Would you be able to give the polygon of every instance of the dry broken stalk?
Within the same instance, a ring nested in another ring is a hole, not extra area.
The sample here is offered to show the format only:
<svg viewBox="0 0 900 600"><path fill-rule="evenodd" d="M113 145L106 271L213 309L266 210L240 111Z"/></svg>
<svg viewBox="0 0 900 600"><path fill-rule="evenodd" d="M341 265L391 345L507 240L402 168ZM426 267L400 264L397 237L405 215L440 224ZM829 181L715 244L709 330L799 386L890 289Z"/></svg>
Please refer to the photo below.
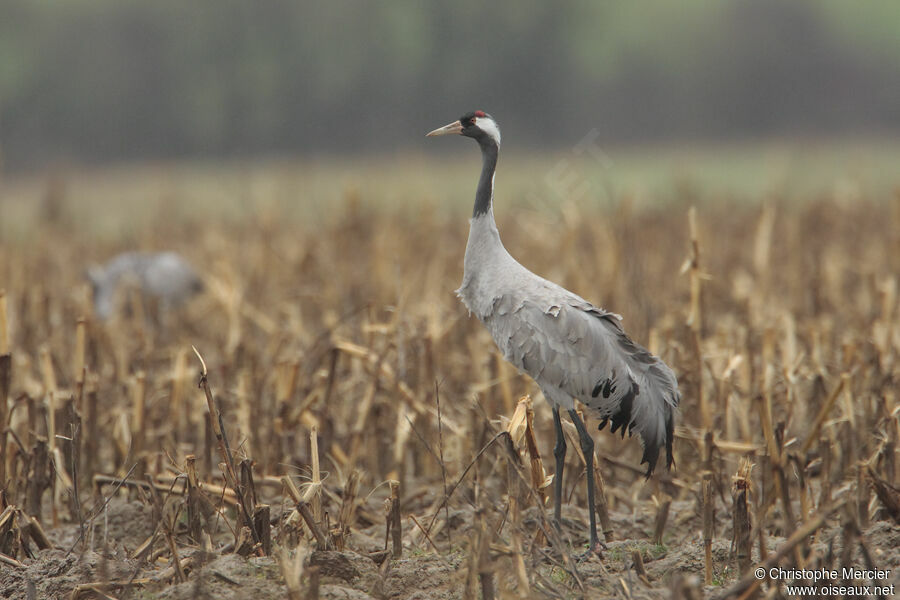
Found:
<svg viewBox="0 0 900 600"><path fill-rule="evenodd" d="M601 531L606 542L610 542L614 540L614 528L609 513L609 507L606 496L605 481L599 466L599 462L595 458L594 464L595 482L596 486L595 495L596 509L601 527ZM660 540L664 523L661 525L657 524L660 534Z"/></svg>
<svg viewBox="0 0 900 600"><path fill-rule="evenodd" d="M770 409L770 405L764 396L758 395L755 399L759 414L768 453L768 459L772 465L780 462L780 451L776 444L773 421Z"/></svg>
<svg viewBox="0 0 900 600"><path fill-rule="evenodd" d="M428 533L418 520L413 514L409 514L408 517L418 529L422 534L425 539L434 550L437 555L440 556L440 551ZM386 554L386 551L383 552Z"/></svg>
<svg viewBox="0 0 900 600"><path fill-rule="evenodd" d="M401 480L401 483L405 483L408 470L406 464L408 456L406 451L412 429L407 412L404 408L399 408L396 412L395 426L393 437L393 448L392 463L393 467L388 473L388 478Z"/></svg>
<svg viewBox="0 0 900 600"><path fill-rule="evenodd" d="M182 567L175 537L175 530L177 526L177 518L179 510L172 496L166 502L163 509L162 524L163 533L167 541L169 550L172 556L172 563L175 568L175 576L178 582L182 582L186 580L186 576Z"/></svg>
<svg viewBox="0 0 900 600"><path fill-rule="evenodd" d="M304 546L299 546L294 549L293 554L286 546L279 546L278 553L278 562L287 590L288 600L304 600L301 591L301 581L304 571L304 565L307 554L307 548Z"/></svg>
<svg viewBox="0 0 900 600"><path fill-rule="evenodd" d="M188 529L194 541L200 541L202 532L202 520L199 497L200 493L199 484L199 479L196 472L196 457L190 454L185 457L185 462L187 478L187 519Z"/></svg>
<svg viewBox="0 0 900 600"><path fill-rule="evenodd" d="M747 572L751 566L751 556L752 542L749 495L752 488L750 476L751 476L752 464L747 458L742 458L737 473L733 478L732 494L733 500L733 544L736 560L738 573L742 574Z"/></svg>
<svg viewBox="0 0 900 600"><path fill-rule="evenodd" d="M141 488L149 490L151 487L157 491L177 495L184 494L184 490L173 487L173 483L179 478L172 475L160 475L153 484L146 481L138 481L98 474L91 479L97 490L106 485L113 485L122 486L134 489ZM237 506L239 501L233 489L205 482L202 487L211 495L230 505Z"/></svg>
<svg viewBox="0 0 900 600"><path fill-rule="evenodd" d="M522 484L516 474L517 463L510 458L517 453L515 447L511 447L507 449L506 464L506 482L508 502L508 517L510 525L510 551L517 580L518 593L520 597L526 598L531 596L531 588L522 548L522 523L521 506L524 495L521 488ZM512 444L511 436L506 438ZM544 544L543 540L537 543ZM532 478L534 474L532 470Z"/></svg>
<svg viewBox="0 0 900 600"><path fill-rule="evenodd" d="M790 453L788 455L789 462L794 466L794 471L797 481L800 497L800 510L801 518L804 519L810 514L810 503L806 479L807 475L806 468L800 459L796 454Z"/></svg>
<svg viewBox="0 0 900 600"><path fill-rule="evenodd" d="M359 484L359 471L353 470L350 474L344 487L338 521L338 526L341 533L341 547L337 550L343 550L343 544L349 535L351 525L354 521L354 516Z"/></svg>
<svg viewBox="0 0 900 600"><path fill-rule="evenodd" d="M819 446L822 462L821 473L820 477L821 483L820 495L818 505L825 506L831 502L831 483L832 461L833 453L831 440L824 436L820 439Z"/></svg>
<svg viewBox="0 0 900 600"><path fill-rule="evenodd" d="M86 383L87 388L85 396L84 409L82 421L84 430L82 435L83 445L83 472L87 477L98 471L98 453L100 436L98 431L99 421L98 396L96 382L96 378L92 377Z"/></svg>
<svg viewBox="0 0 900 600"><path fill-rule="evenodd" d="M20 569L25 569L26 565L15 559L0 552L0 562L9 566Z"/></svg>
<svg viewBox="0 0 900 600"><path fill-rule="evenodd" d="M144 454L145 447L146 417L146 377L142 370L135 375L133 383L133 404L132 427L132 449L134 458L138 461L139 465L136 475L137 479L143 479L144 472L146 469Z"/></svg>
<svg viewBox="0 0 900 600"><path fill-rule="evenodd" d="M253 539L253 532L251 528L246 526L241 526L234 547L234 553L246 558L247 557L254 553L258 546Z"/></svg>
<svg viewBox="0 0 900 600"><path fill-rule="evenodd" d="M850 378L850 373L843 373L838 384L832 391L825 403L822 406L800 450L801 455L805 454L810 448L815 440L819 439L819 433L833 406L843 390L848 386Z"/></svg>
<svg viewBox="0 0 900 600"><path fill-rule="evenodd" d="M22 519L25 525L24 529L26 530L29 536L35 543L40 550L50 549L52 545L43 528L38 520L32 516L22 514Z"/></svg>
<svg viewBox="0 0 900 600"><path fill-rule="evenodd" d="M327 545L326 538L312 514L307 502L301 500L297 506L297 510L303 518L307 526L313 534L318 544L318 548L321 550L327 550Z"/></svg>
<svg viewBox="0 0 900 600"><path fill-rule="evenodd" d="M653 543L658 546L663 545L663 537L669 514L672 498L667 494L663 493L659 502L659 506L655 522L653 539ZM606 520L609 520L608 515Z"/></svg>
<svg viewBox="0 0 900 600"><path fill-rule="evenodd" d="M80 584L74 588L71 597L70 595L71 600L86 600L89 598L92 600L119 600L115 597L110 595L103 591L109 584L100 582L100 584Z"/></svg>
<svg viewBox="0 0 900 600"><path fill-rule="evenodd" d="M712 429L712 413L707 392L703 383L703 361L701 339L703 331L701 301L701 285L706 276L702 273L700 265L700 247L696 211L695 207L691 205L688 215L689 219L690 249L689 257L682 267L682 273L688 272L690 283L690 307L687 324L691 331L692 340L697 373L696 374L697 396L700 402L701 426L706 430Z"/></svg>
<svg viewBox="0 0 900 600"><path fill-rule="evenodd" d="M260 539L261 548L264 555L269 556L272 554L271 523L270 522L271 516L269 504L259 504L255 506L253 517L254 526Z"/></svg>
<svg viewBox="0 0 900 600"><path fill-rule="evenodd" d="M188 572L193 568L194 562L194 556L190 556L183 559L179 562L168 567L167 567L154 576L154 581L168 581L176 576L176 569L182 572Z"/></svg>
<svg viewBox="0 0 900 600"><path fill-rule="evenodd" d="M482 595L482 600L493 600L495 583L494 580L494 567L490 552L490 543L493 537L485 516L482 513L479 537L480 541L478 553L478 563L479 567L478 572Z"/></svg>
<svg viewBox="0 0 900 600"><path fill-rule="evenodd" d="M258 501L258 496L253 475L253 460L246 458L239 462L241 487L244 491L247 502L247 508L249 512L254 512Z"/></svg>
<svg viewBox="0 0 900 600"><path fill-rule="evenodd" d="M208 381L208 371L205 361L195 346L191 347L201 363L201 374L199 385L204 391L206 397L209 414L209 419L216 438L219 453L225 465L224 474L226 478L226 483L234 489L238 498L240 511L244 525L249 528L256 544L260 541L253 525L253 521L247 507L243 492L236 475L233 458L229 449L222 425L220 412L217 410Z"/></svg>
<svg viewBox="0 0 900 600"><path fill-rule="evenodd" d="M447 482L447 470L444 458L443 420L441 411L440 394L440 388L436 379L434 381L434 393L437 412L438 448L438 456L444 497L447 498L448 493ZM444 506L446 531L448 543L452 546L452 529L449 525L450 518L449 505L445 503Z"/></svg>
<svg viewBox="0 0 900 600"><path fill-rule="evenodd" d="M775 442L776 460L773 460L771 465L776 493L781 502L782 508L782 522L785 530L788 534L792 534L796 528L796 524L790 494L790 488L785 467L784 436L785 424L780 420L775 429ZM800 566L804 565L806 543L802 542L794 551L796 563Z"/></svg>
<svg viewBox="0 0 900 600"><path fill-rule="evenodd" d="M55 372L49 350L47 346L41 346L40 354L41 371L47 403L47 438L46 442L49 454L49 460L53 463L63 465L61 461L57 460L57 429L56 425L58 386ZM60 505L60 486L53 486L52 519L54 527L57 523L58 515L58 509ZM47 484L51 485L56 482L52 475ZM61 473L65 469L56 469Z"/></svg>
<svg viewBox="0 0 900 600"><path fill-rule="evenodd" d="M47 488L52 484L54 477L53 462L49 450L47 442L39 438L32 450L25 492L26 504L26 512L30 515L40 519L41 515L42 497Z"/></svg>
<svg viewBox="0 0 900 600"><path fill-rule="evenodd" d="M281 479L284 488L288 493L291 497L294 503L299 503L303 501L303 497L297 486L289 476L283 476Z"/></svg>
<svg viewBox="0 0 900 600"><path fill-rule="evenodd" d="M545 491L549 482L545 473L541 456L535 439L534 426L534 412L531 403L530 396L526 396L527 400L526 407L526 421L525 438L530 460L532 483L542 502L546 502L547 496Z"/></svg>
<svg viewBox="0 0 900 600"><path fill-rule="evenodd" d="M370 383L362 400L359 406L356 420L353 426L350 444L350 450L348 464L351 467L355 467L361 451L361 444L363 435L369 422L369 417L379 385L379 381L381 374L381 368L387 353L384 351L378 354Z"/></svg>
<svg viewBox="0 0 900 600"><path fill-rule="evenodd" d="M476 519L471 530L466 581L463 596L466 600L477 600L480 596L481 600L494 600L493 570L490 559L490 543L493 538L487 527L484 513L486 509L480 506L476 511ZM480 587L481 594L477 593Z"/></svg>
<svg viewBox="0 0 900 600"><path fill-rule="evenodd" d="M320 568L318 565L314 565L307 568L308 576L308 586L306 600L319 600L320 582Z"/></svg>
<svg viewBox="0 0 900 600"><path fill-rule="evenodd" d="M73 378L78 383L83 383L84 370L85 366L86 346L86 335L87 321L83 318L79 318L76 325L76 333L75 350L73 354Z"/></svg>
<svg viewBox="0 0 900 600"><path fill-rule="evenodd" d="M522 538L520 528L520 522L514 522L512 532L510 533L513 556L513 561L517 579L519 596L523 598L527 598L531 596L531 587L525 562L522 547Z"/></svg>
<svg viewBox="0 0 900 600"><path fill-rule="evenodd" d="M639 549L634 549L631 556L634 569L640 580L650 588L650 580L646 570L641 552Z"/></svg>
<svg viewBox="0 0 900 600"><path fill-rule="evenodd" d="M311 481L303 498L310 504L313 515L317 522L321 523L323 517L322 510L322 488L319 453L318 446L318 434L317 427L313 426L310 430L310 453L312 466Z"/></svg>
<svg viewBox="0 0 900 600"><path fill-rule="evenodd" d="M391 480L390 485L391 501L390 506L389 519L390 523L389 528L391 532L392 542L392 554L394 559L399 559L402 555L402 524L400 512L399 481Z"/></svg>
<svg viewBox="0 0 900 600"><path fill-rule="evenodd" d="M171 395L169 405L169 412L174 439L176 443L181 441L189 419L189 412L188 403L184 401L185 382L188 378L187 373L187 353L185 349L179 349L175 354L173 368L172 366Z"/></svg>
<svg viewBox="0 0 900 600"><path fill-rule="evenodd" d="M704 472L702 479L703 532L704 550L705 584L711 586L713 569L712 560L712 543L714 523L714 513L713 506L714 498L712 486L712 473Z"/></svg>
<svg viewBox="0 0 900 600"><path fill-rule="evenodd" d="M870 495L868 482L866 479L866 466L865 462L861 461L856 465L857 476L856 489L857 515L859 528L866 529L869 527L869 511L868 511Z"/></svg>

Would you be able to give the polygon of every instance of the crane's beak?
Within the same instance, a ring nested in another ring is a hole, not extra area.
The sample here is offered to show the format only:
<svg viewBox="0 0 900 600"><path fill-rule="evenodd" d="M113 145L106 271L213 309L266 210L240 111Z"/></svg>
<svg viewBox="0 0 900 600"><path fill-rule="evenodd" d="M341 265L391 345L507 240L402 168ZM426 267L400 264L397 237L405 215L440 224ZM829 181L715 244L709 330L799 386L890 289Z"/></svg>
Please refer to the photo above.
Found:
<svg viewBox="0 0 900 600"><path fill-rule="evenodd" d="M457 120L443 127L434 130L426 134L426 137L440 136L444 135L453 134L460 134L463 128L461 122Z"/></svg>

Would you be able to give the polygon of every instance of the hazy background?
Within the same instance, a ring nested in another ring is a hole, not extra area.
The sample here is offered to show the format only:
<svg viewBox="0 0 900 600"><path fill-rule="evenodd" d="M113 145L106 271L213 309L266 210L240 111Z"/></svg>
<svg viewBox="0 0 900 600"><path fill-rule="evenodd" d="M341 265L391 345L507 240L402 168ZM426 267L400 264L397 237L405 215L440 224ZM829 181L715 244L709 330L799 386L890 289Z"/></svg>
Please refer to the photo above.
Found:
<svg viewBox="0 0 900 600"><path fill-rule="evenodd" d="M755 0L667 2L545 2L510 0L487 2L243 2L224 0L125 2L118 0L0 0L0 149L6 174L64 163L134 162L149 159L387 154L422 150L424 132L472 109L484 109L497 116L509 146L528 151L568 148L594 128L602 145L779 139L895 138L900 131L900 2L876 2Z"/></svg>

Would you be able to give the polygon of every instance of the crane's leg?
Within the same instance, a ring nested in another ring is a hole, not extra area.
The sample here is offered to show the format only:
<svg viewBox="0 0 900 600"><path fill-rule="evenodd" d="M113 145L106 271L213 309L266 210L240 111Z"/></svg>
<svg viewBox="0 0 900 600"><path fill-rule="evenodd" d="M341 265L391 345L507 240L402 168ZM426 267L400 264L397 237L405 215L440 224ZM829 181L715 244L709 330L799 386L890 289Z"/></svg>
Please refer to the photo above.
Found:
<svg viewBox="0 0 900 600"><path fill-rule="evenodd" d="M557 529L561 529L561 514L562 492L564 464L567 448L566 442L564 436L558 406L554 405L552 409L556 439L556 443L554 447L554 454L556 461L555 465L554 484L554 516Z"/></svg>
<svg viewBox="0 0 900 600"><path fill-rule="evenodd" d="M588 555L600 549L600 545L597 533L595 509L594 472L593 454L594 448L594 442L587 430L584 423L579 415L574 409L570 409L569 414L574 424L579 435L580 445L585 458L587 474L587 484L589 511L590 537L590 547L588 551Z"/></svg>

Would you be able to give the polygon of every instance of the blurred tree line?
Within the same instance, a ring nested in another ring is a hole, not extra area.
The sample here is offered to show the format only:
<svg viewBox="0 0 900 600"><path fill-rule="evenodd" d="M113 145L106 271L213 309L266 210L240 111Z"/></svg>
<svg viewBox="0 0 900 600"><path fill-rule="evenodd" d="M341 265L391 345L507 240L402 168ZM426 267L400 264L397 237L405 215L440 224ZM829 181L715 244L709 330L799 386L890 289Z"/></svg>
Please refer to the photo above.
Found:
<svg viewBox="0 0 900 600"><path fill-rule="evenodd" d="M32 167L67 158L90 161L197 156L246 156L270 153L345 152L414 147L421 134L469 109L482 108L494 113L520 146L544 147L573 142L594 127L605 141L648 141L782 135L896 134L900 127L900 4L891 0L854 3L837 0L713 0L622 2L509 0L437 2L170 0L0 0L0 146L7 166Z"/></svg>

